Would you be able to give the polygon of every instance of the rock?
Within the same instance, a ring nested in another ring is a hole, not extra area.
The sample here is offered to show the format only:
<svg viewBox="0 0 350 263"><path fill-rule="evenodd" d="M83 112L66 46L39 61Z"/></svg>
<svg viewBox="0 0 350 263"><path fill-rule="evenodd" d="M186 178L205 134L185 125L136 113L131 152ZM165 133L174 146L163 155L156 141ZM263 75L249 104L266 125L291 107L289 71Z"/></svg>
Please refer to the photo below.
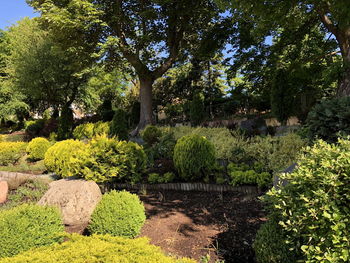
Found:
<svg viewBox="0 0 350 263"><path fill-rule="evenodd" d="M92 213L102 196L100 189L95 182L82 180L70 179L62 179L51 183L50 184L50 188L37 204L43 205L50 205L58 207L62 213L63 221L67 228L74 229L81 234L88 224Z"/></svg>
<svg viewBox="0 0 350 263"><path fill-rule="evenodd" d="M8 193L9 189L7 181L0 181L0 204L2 204L6 202L7 200Z"/></svg>

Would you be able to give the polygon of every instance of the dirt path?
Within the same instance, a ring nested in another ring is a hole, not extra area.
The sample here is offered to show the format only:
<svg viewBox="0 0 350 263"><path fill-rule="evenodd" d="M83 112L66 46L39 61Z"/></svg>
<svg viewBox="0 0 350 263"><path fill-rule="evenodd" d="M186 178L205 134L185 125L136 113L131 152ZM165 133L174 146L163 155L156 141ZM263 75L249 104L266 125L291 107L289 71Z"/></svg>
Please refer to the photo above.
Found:
<svg viewBox="0 0 350 263"><path fill-rule="evenodd" d="M147 214L147 221L142 231L142 236L146 236L150 238L152 243L161 247L165 251L170 254L189 257L199 260L203 256L210 255L210 262L214 262L218 259L224 259L226 263L243 263L254 262L254 254L251 246L257 230L262 222L266 220L264 212L260 203L257 198L248 199L240 195L230 193L222 195L209 193L197 192L170 192L165 193L151 192L146 195L140 196L145 205Z"/></svg>

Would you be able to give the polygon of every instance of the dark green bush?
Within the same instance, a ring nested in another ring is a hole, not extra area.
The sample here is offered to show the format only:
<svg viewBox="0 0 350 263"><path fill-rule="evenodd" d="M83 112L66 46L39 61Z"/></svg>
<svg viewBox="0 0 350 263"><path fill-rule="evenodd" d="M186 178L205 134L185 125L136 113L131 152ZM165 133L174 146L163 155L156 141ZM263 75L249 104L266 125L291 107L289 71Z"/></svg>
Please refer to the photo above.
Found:
<svg viewBox="0 0 350 263"><path fill-rule="evenodd" d="M58 135L58 140L64 140L70 138L71 138L72 134L73 125L74 121L73 111L70 107L70 106L65 105L62 109L60 118L59 119L57 137Z"/></svg>
<svg viewBox="0 0 350 263"><path fill-rule="evenodd" d="M63 178L68 177L73 175L70 169L69 162L70 164L70 159L74 157L79 151L85 149L87 146L83 142L75 140L69 139L71 140L67 140L55 143L54 145L49 148L45 154L44 162L46 167L48 171L53 172L57 175L63 177Z"/></svg>
<svg viewBox="0 0 350 263"><path fill-rule="evenodd" d="M307 118L306 125L309 130L309 138L312 140L316 138L322 139L329 142L336 142L339 135L350 135L350 97L344 97L340 98L336 98L328 100L325 100L315 106L309 113Z"/></svg>
<svg viewBox="0 0 350 263"><path fill-rule="evenodd" d="M192 100L190 104L190 118L192 125L196 126L198 125L204 120L205 116L204 102L204 98L203 94L199 93L195 93Z"/></svg>
<svg viewBox="0 0 350 263"><path fill-rule="evenodd" d="M216 159L214 146L206 139L198 135L190 135L180 138L176 144L174 151L174 163L177 170L182 178L186 180L191 180L202 179L212 170L213 170L216 164Z"/></svg>
<svg viewBox="0 0 350 263"><path fill-rule="evenodd" d="M61 234L64 230L63 224L57 208L45 207L34 205L25 204L12 209L0 212L0 258L13 256L32 248L49 245L56 242L62 241L62 237Z"/></svg>
<svg viewBox="0 0 350 263"><path fill-rule="evenodd" d="M87 146L83 148L73 156L70 159L66 164L72 175L85 178L87 180L92 180L100 183L113 181L132 182L136 183L140 180L142 174L146 168L147 158L141 146L137 145L136 143L123 141L118 141L112 138L109 138L104 135L93 138Z"/></svg>
<svg viewBox="0 0 350 263"><path fill-rule="evenodd" d="M253 245L256 257L257 263L296 263L295 251L292 251L293 247L292 247L286 243L286 238L284 235L281 227L276 220L271 219L263 224L258 231L255 239Z"/></svg>
<svg viewBox="0 0 350 263"><path fill-rule="evenodd" d="M193 260L184 258L180 259L167 256L162 252L160 248L149 244L149 240L146 238L130 239L118 237L95 235L88 237L75 234L68 236L68 241L59 244L55 244L50 246L32 250L10 258L0 259L0 263L80 263L110 263L114 262L133 263L197 263Z"/></svg>
<svg viewBox="0 0 350 263"><path fill-rule="evenodd" d="M323 141L319 141L311 148L309 147L298 163L298 167L296 171L290 174L282 174L281 179L291 182L280 190L272 189L268 194L267 200L273 216L278 218L283 231L286 236L286 241L299 248L298 252L303 254L303 262L312 263L316 262L321 263L332 262L343 263L350 261L349 247L350 248L349 208L350 198L350 139L340 139L337 144L328 144Z"/></svg>
<svg viewBox="0 0 350 263"><path fill-rule="evenodd" d="M119 192L115 191L104 194L101 201L96 207L91 217L91 220L87 230L94 234L109 234L113 236L119 236L133 238L139 234L146 219L144 207L137 195L124 191Z"/></svg>
<svg viewBox="0 0 350 263"><path fill-rule="evenodd" d="M50 148L51 144L48 140L44 138L38 137L39 138L35 138L29 142L28 147L27 145L26 152L28 153L28 157L32 160L36 161L39 160L43 160L45 156L46 151Z"/></svg>
<svg viewBox="0 0 350 263"><path fill-rule="evenodd" d="M39 134L43 129L45 125L45 121L44 119L40 119L38 120L33 120L25 122L25 126L24 124L26 134L31 138L39 135Z"/></svg>
<svg viewBox="0 0 350 263"><path fill-rule="evenodd" d="M147 145L151 146L158 142L159 142L160 139L162 135L162 131L155 126L151 125L148 125L143 131L141 135L142 135L143 140L147 143Z"/></svg>
<svg viewBox="0 0 350 263"><path fill-rule="evenodd" d="M120 140L127 140L129 136L128 135L128 126L127 119L125 111L121 109L117 109L112 120L110 128L110 134L111 136L115 136Z"/></svg>

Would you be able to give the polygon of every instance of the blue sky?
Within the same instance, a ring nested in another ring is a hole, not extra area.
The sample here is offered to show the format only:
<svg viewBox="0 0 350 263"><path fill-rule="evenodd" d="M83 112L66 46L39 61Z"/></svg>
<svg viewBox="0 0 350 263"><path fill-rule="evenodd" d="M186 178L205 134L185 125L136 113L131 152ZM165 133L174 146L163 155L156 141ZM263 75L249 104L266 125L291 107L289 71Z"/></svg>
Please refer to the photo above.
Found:
<svg viewBox="0 0 350 263"><path fill-rule="evenodd" d="M31 7L27 5L25 0L0 0L0 29L5 29L6 27L11 25L22 18L27 16L31 17L35 16L34 11Z"/></svg>

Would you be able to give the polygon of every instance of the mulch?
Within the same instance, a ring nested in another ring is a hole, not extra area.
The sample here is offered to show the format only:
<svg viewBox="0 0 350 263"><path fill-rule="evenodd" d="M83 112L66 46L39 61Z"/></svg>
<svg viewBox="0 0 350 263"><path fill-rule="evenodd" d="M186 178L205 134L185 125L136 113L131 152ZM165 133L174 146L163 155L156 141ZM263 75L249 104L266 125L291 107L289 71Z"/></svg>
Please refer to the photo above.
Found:
<svg viewBox="0 0 350 263"><path fill-rule="evenodd" d="M145 226L143 227L141 236L146 236L150 239L152 244L159 246L167 253L184 257L189 257L198 260L210 254L210 262L214 262L217 260L225 260L226 263L242 263L255 262L252 246L256 233L260 226L266 219L266 215L261 202L257 197L248 197L237 193L222 193L224 194L205 192L180 192L176 191L158 192L153 191L143 195L139 194L141 199L145 204L147 219Z"/></svg>

